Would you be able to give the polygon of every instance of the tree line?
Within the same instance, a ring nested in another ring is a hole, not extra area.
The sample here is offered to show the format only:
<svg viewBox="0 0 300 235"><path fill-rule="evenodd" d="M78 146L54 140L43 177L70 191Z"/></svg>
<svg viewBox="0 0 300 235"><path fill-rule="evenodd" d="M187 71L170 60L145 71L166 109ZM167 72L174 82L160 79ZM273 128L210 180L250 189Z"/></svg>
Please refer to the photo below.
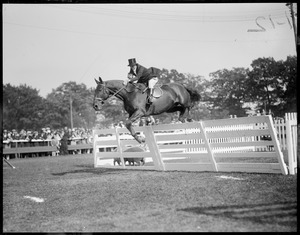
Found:
<svg viewBox="0 0 300 235"><path fill-rule="evenodd" d="M159 81L163 83L178 82L198 90L202 96L201 101L191 111L193 120L228 118L230 114L240 117L245 116L258 110L272 111L274 116L283 117L286 112L297 112L296 99L296 90L297 60L296 56L288 56L286 60L275 61L272 57L266 58L259 58L253 61L250 68L221 69L210 74L209 79L205 79L204 77L181 73L174 69L170 70L162 69ZM13 86L8 83L3 85L3 128L8 130L15 129L37 130L44 127L49 127L55 129L71 126L70 118L71 106L72 110L73 127L93 128L96 124L101 127L107 127L112 123L123 121L128 117L120 100L113 98L104 103L102 112L95 113L92 104L96 83L94 88L88 88L83 84L78 84L73 81L64 83L55 89L45 98L41 97L38 90L24 84L17 86ZM163 114L156 116L163 123L168 123L177 116L176 112L172 114Z"/></svg>

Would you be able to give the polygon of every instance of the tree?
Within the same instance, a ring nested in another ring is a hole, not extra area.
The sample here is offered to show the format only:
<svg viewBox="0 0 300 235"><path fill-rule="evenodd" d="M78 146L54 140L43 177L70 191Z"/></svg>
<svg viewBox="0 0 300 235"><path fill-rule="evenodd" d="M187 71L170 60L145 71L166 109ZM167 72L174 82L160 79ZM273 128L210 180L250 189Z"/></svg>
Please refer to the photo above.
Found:
<svg viewBox="0 0 300 235"><path fill-rule="evenodd" d="M208 102L209 108L211 112L211 118L228 118L229 115L246 116L246 110L243 106L245 99L245 93L246 89L245 84L247 78L247 74L248 70L243 68L233 68L233 70L223 69L210 74L212 80L208 83L206 83L207 95L205 98Z"/></svg>
<svg viewBox="0 0 300 235"><path fill-rule="evenodd" d="M194 120L224 118L228 118L229 115L245 116L247 111L246 103L250 104L255 108L264 109L268 112L270 108L276 116L283 116L287 112L293 112L297 111L296 102L297 56L288 56L285 61L276 61L272 58L259 58L253 61L251 65L251 69L240 68L226 69L219 70L210 74L212 80L207 80L202 76L197 76L190 74L184 74L179 72L174 69L170 70L162 69L159 82L164 84L177 82L197 90L201 95L201 100L191 111L191 115ZM80 127L93 128L97 122L99 126L107 128L111 123L117 123L125 120L128 116L123 107L123 102L112 96L105 102L101 111L96 114L92 106L94 94L94 88L89 89L83 84L78 84L74 81L70 81L62 84L51 92L45 99L38 95L39 91L30 87L25 84L18 86L14 86L7 84L3 86L3 128L10 129L38 129L44 127L48 127L56 129L71 125L70 118L70 102L72 109L72 114L74 127ZM178 113L164 113L157 116L161 123L169 123L178 117ZM97 121L97 117L101 119Z"/></svg>
<svg viewBox="0 0 300 235"><path fill-rule="evenodd" d="M38 95L39 91L38 90L24 84L16 87L11 85L8 83L3 86L3 128L8 129L15 129L19 130L24 129L28 129L32 130L41 128L43 124L43 119L40 113L44 110L45 100Z"/></svg>
<svg viewBox="0 0 300 235"><path fill-rule="evenodd" d="M94 126L96 117L95 112L92 106L92 102L94 91L93 89L87 89L86 84L78 84L73 81L69 81L71 82L64 83L57 88L52 90L52 91L46 98L49 103L52 109L49 110L55 110L55 116L50 113L47 114L48 122L52 122L53 125L60 125L60 127L71 126L71 107L72 111L73 127L80 127L91 128Z"/></svg>
<svg viewBox="0 0 300 235"><path fill-rule="evenodd" d="M253 61L251 65L252 69L248 74L249 78L247 81L247 86L248 88L246 93L249 100L256 102L258 107L267 111L271 109L275 116L283 116L285 112L290 112L296 110L296 80L297 70L296 63L297 65L296 57L287 57L287 61L276 61L271 57L269 58L259 58Z"/></svg>
<svg viewBox="0 0 300 235"><path fill-rule="evenodd" d="M251 92L248 92L249 97L250 97L258 102L258 106L263 109L268 110L272 108L276 105L276 98L278 90L275 88L279 85L277 79L278 69L276 61L272 58L260 58L253 61L251 65L252 69L248 74L250 79L248 81L249 88L247 89Z"/></svg>
<svg viewBox="0 0 300 235"><path fill-rule="evenodd" d="M280 80L280 90L281 88L280 94L281 104L278 108L278 112L282 115L279 116L284 116L284 113L291 112L297 112L297 92L296 88L297 74L297 60L296 56L288 56L286 61L280 61L280 67L279 65L280 71L279 69L281 79Z"/></svg>

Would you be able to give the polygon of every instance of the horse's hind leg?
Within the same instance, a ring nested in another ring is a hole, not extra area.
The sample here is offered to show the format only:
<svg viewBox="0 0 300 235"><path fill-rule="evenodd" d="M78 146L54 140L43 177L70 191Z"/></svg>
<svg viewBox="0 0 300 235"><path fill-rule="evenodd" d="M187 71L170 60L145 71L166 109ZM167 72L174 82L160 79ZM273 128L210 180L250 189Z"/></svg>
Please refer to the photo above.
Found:
<svg viewBox="0 0 300 235"><path fill-rule="evenodd" d="M192 120L190 116L190 112L189 114L190 108L182 108L182 110L180 110L180 112L178 120L183 123L183 122L188 121L186 122L191 122Z"/></svg>

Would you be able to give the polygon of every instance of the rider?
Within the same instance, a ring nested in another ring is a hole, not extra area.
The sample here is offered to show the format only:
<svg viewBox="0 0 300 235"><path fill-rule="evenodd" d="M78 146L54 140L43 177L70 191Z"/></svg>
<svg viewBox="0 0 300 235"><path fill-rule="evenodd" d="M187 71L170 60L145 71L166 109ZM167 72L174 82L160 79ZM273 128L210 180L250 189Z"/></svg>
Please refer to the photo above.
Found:
<svg viewBox="0 0 300 235"><path fill-rule="evenodd" d="M131 58L133 59L128 59L130 68L130 70L128 74L128 80L124 82L125 86L128 82L133 82L137 81L138 83L142 83L149 86L150 92L149 102L152 103L153 99L153 92L154 86L158 81L159 69L152 67L148 68L148 69L141 65L137 63L135 58Z"/></svg>

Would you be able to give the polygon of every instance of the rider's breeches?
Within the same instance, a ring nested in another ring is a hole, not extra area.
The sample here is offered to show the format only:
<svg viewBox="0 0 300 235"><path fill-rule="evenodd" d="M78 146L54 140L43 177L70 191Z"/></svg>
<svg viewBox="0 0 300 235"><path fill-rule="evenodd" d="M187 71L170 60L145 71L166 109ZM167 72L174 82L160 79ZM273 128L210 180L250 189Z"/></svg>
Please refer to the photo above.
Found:
<svg viewBox="0 0 300 235"><path fill-rule="evenodd" d="M158 78L156 77L154 77L150 79L148 83L149 88L152 89L153 89L155 85L158 81Z"/></svg>

